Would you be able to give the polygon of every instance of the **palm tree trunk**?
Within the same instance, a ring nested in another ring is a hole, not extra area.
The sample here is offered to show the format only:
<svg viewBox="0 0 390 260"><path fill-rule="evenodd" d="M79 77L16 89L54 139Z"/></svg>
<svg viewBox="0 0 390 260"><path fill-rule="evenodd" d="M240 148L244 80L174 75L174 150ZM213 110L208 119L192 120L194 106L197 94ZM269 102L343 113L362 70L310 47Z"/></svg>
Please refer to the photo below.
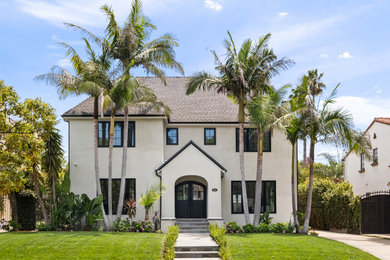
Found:
<svg viewBox="0 0 390 260"><path fill-rule="evenodd" d="M124 111L124 125L123 142L123 146L122 167L121 176L120 191L118 204L117 213L117 218L120 218L122 214L125 186L126 171L127 163L127 157L128 129L128 108L129 107L125 106Z"/></svg>
<svg viewBox="0 0 390 260"><path fill-rule="evenodd" d="M248 224L250 223L248 204L247 196L246 181L245 175L244 160L244 122L245 118L244 107L243 101L240 101L239 106L239 113L238 117L239 125L239 151L240 169L241 177L242 191L243 207L245 218L245 223Z"/></svg>
<svg viewBox="0 0 390 260"><path fill-rule="evenodd" d="M109 153L108 172L108 208L109 212L108 216L109 228L111 228L112 224L112 164L113 144L114 126L115 112L114 105L112 102L111 107L110 126L109 146Z"/></svg>
<svg viewBox="0 0 390 260"><path fill-rule="evenodd" d="M304 137L303 142L303 160L302 165L305 166L306 166L307 150L307 141L306 137Z"/></svg>
<svg viewBox="0 0 390 260"><path fill-rule="evenodd" d="M97 96L95 97L94 98L94 163L95 171L96 191L96 196L102 194L101 190L100 179L99 169L98 150L98 116L99 110L98 112L99 102L99 97ZM103 202L101 205L101 209L103 218L104 225L107 229L108 227L108 220L105 212Z"/></svg>
<svg viewBox="0 0 390 260"><path fill-rule="evenodd" d="M52 173L51 180L52 178L52 195L54 210L57 210L56 192L56 179L54 175L55 174L57 173Z"/></svg>
<svg viewBox="0 0 390 260"><path fill-rule="evenodd" d="M297 215L296 196L295 177L295 159L296 143L292 145L292 149L291 168L291 179L292 197L292 205L294 224L297 233L301 233L301 231L299 221Z"/></svg>
<svg viewBox="0 0 390 260"><path fill-rule="evenodd" d="M261 209L261 204L262 184L262 178L263 150L263 132L262 132L258 130L258 143L257 162L256 183L255 198L254 217L253 221L253 225L257 226L259 225L259 221Z"/></svg>
<svg viewBox="0 0 390 260"><path fill-rule="evenodd" d="M315 144L311 138L310 145L310 163L309 178L309 182L307 200L306 209L304 223L302 232L306 234L308 233L311 211L312 197L313 185L314 161L314 152Z"/></svg>
<svg viewBox="0 0 390 260"><path fill-rule="evenodd" d="M145 209L145 221L149 221L149 209Z"/></svg>
<svg viewBox="0 0 390 260"><path fill-rule="evenodd" d="M38 202L41 208L44 219L46 225L49 225L50 223L50 219L48 213L41 195L40 192L39 188L38 173L36 169L37 166L35 165L34 164L33 169L31 174L32 180L33 178L34 190L36 195L38 199Z"/></svg>

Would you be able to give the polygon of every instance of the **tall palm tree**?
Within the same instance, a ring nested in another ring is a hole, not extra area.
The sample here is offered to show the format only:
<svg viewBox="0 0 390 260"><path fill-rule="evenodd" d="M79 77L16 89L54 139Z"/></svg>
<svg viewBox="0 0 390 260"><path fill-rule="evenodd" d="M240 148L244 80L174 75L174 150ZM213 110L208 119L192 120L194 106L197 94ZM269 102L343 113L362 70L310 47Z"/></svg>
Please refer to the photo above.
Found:
<svg viewBox="0 0 390 260"><path fill-rule="evenodd" d="M126 88L121 88L119 93L123 94L124 90L128 95L119 95L123 99L117 102L123 104L118 106L124 109L124 146L122 160L121 182L119 199L117 213L117 218L120 218L123 207L124 193L127 162L128 118L128 108L135 103L143 102L156 103L156 99L151 90L146 90L146 86L142 86L144 91L140 91L135 95L134 89L140 90L140 86L137 81L130 82L131 75L130 70L137 67L143 67L146 71L160 78L166 84L164 71L160 68L166 68L173 69L184 75L182 67L175 59L175 52L174 48L178 46L176 39L171 34L166 34L154 40L150 40L151 32L156 28L147 17L143 15L141 0L134 0L132 3L132 9L124 25L120 27L117 22L113 10L107 4L101 8L106 15L109 22L106 27L107 39L111 56L120 62L123 78L123 86ZM140 96L141 92L146 96ZM113 170L110 167L109 173ZM138 88L133 87L138 86Z"/></svg>
<svg viewBox="0 0 390 260"><path fill-rule="evenodd" d="M214 50L212 52L216 64L215 68L219 75L214 76L206 72L196 72L187 84L187 94L192 94L198 89L203 90L214 89L218 93L223 93L231 97L238 106L239 140L239 153L243 206L246 223L250 223L245 176L244 159L244 126L246 115L246 106L251 97L255 96L259 93L266 93L269 89L269 82L271 77L277 75L280 71L288 68L294 62L284 58L278 60L272 49L268 48L268 43L271 36L270 34L260 37L258 41L254 42L249 39L245 40L239 50L236 49L235 43L229 31L228 38L224 40L224 46L226 50L226 56L224 64L220 59Z"/></svg>
<svg viewBox="0 0 390 260"><path fill-rule="evenodd" d="M98 152L98 128L99 106L99 101L105 93L107 96L107 89L113 88L112 78L114 74L111 68L111 60L109 56L107 45L93 34L89 33L89 36L94 39L95 42L100 41L101 52L98 56L91 46L91 45L87 39L83 39L85 43L88 56L88 61L84 62L74 48L65 43L61 43L66 49L66 53L69 57L75 71L75 75L63 68L57 66L53 66L50 73L37 76L35 79L39 81L44 81L52 85L56 86L60 99L63 99L71 95L79 95L86 94L94 99L94 109L93 113L94 123L94 159L96 190L96 197L101 193ZM102 209L105 226L107 227L108 223L102 204Z"/></svg>
<svg viewBox="0 0 390 260"><path fill-rule="evenodd" d="M311 211L313 184L314 161L315 145L320 142L329 144L336 142L343 146L351 149L355 152L359 153L363 152L368 154L368 149L367 142L357 138L356 133L353 129L352 115L342 108L331 108L330 105L334 103L334 99L338 85L334 89L331 93L331 95L320 102L314 103L317 95L315 90L310 84L306 84L301 100L305 100L305 108L301 115L303 116L304 124L302 129L305 135L309 137L310 143L309 158L310 156L309 178L308 195L302 233L307 233L308 231Z"/></svg>
<svg viewBox="0 0 390 260"><path fill-rule="evenodd" d="M248 103L248 108L249 116L251 124L255 126L257 130L258 137L257 146L258 144L257 159L256 184L255 195L254 217L253 221L253 225L257 226L259 223L261 208L262 177L263 171L262 172L263 159L263 137L266 132L271 132L276 125L282 115L281 106L282 100L286 93L286 88L289 86L285 86L277 90L270 90L269 93L263 95L259 93L252 101Z"/></svg>

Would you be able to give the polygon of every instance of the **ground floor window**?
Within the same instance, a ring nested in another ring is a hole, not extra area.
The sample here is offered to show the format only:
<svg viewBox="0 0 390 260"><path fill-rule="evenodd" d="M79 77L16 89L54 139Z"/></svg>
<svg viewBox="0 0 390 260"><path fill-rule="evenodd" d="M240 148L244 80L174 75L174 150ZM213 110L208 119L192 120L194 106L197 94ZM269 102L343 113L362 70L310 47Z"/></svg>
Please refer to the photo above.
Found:
<svg viewBox="0 0 390 260"><path fill-rule="evenodd" d="M262 184L261 209L262 214L266 211L272 213L276 213L276 181L263 181ZM242 190L241 181L231 181L232 207L232 213L243 213L243 209ZM247 194L248 200L248 204L249 212L252 213L254 212L255 195L255 189L256 181L246 181Z"/></svg>
<svg viewBox="0 0 390 260"><path fill-rule="evenodd" d="M113 214L116 214L117 212L118 203L119 199L120 187L121 179L119 178L113 178L112 181L112 210ZM125 187L124 200L132 199L136 200L135 193L135 179L131 179L127 178L125 182ZM101 188L103 196L103 203L106 214L108 214L108 179L104 178L105 179L100 179ZM126 214L127 212L126 208L124 207L122 211L122 214Z"/></svg>

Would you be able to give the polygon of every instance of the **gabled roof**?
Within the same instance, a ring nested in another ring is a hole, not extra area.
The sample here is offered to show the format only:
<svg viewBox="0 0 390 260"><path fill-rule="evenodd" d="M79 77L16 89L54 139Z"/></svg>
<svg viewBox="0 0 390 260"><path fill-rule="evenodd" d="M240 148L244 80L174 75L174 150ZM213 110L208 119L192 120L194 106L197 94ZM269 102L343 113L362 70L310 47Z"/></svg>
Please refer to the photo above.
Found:
<svg viewBox="0 0 390 260"><path fill-rule="evenodd" d="M191 140L185 145L177 152L173 155L167 160L157 168L155 170L156 172L161 170L168 164L185 150L191 145L192 145L202 153L210 160L222 170L222 171L227 172L226 168L225 168L210 155L202 149L195 143Z"/></svg>
<svg viewBox="0 0 390 260"><path fill-rule="evenodd" d="M190 79L189 77L166 77L167 86L160 79L153 77L141 77L137 79L143 84L153 90L159 101L163 102L171 111L169 118L169 122L174 123L211 123L215 122L222 123L237 123L238 106L231 101L225 94L216 92L212 90L204 91L197 91L190 95L186 95L186 85ZM73 117L93 117L93 98L88 99L61 115L68 118ZM151 110L147 108L143 108L129 107L129 116L164 116L163 111ZM123 116L124 112L120 110L115 113L119 116ZM109 116L110 112L108 110L104 112L105 116Z"/></svg>
<svg viewBox="0 0 390 260"><path fill-rule="evenodd" d="M389 125L390 125L390 117L375 117L371 124L370 124L364 132L363 134L366 134L367 132L372 126L375 122L384 124ZM351 152L350 150L343 159L344 160L348 157Z"/></svg>

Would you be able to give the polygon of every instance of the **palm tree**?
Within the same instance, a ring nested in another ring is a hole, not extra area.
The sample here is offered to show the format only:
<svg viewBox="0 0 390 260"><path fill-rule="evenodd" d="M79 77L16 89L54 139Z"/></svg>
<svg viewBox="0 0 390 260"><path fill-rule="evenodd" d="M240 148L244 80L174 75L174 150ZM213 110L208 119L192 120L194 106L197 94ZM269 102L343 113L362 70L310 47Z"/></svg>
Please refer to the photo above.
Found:
<svg viewBox="0 0 390 260"><path fill-rule="evenodd" d="M271 132L282 115L281 112L281 107L280 107L282 100L286 93L286 88L289 86L285 86L277 90L270 90L269 93L263 95L259 93L252 101L248 103L248 107L250 122L256 127L258 135L258 139L257 143L258 147L257 158L256 186L255 193L255 199L254 214L253 225L257 226L259 222L261 207L262 178L263 152L263 137L266 132Z"/></svg>
<svg viewBox="0 0 390 260"><path fill-rule="evenodd" d="M93 114L94 122L94 162L95 170L96 192L96 196L101 194L98 153L98 127L99 101L105 93L107 96L106 89L112 88L112 78L114 73L111 70L111 62L108 51L107 45L94 35L90 33L88 35L96 41L100 41L101 53L98 57L87 39L83 38L86 46L86 50L89 60L85 62L81 59L76 50L66 43L61 43L67 50L66 54L69 56L76 74L74 75L65 69L57 66L53 66L50 73L37 76L35 79L39 81L44 81L52 85L56 86L60 99L63 99L71 95L89 94L94 100L94 110ZM106 216L102 205L103 216L106 228L108 224Z"/></svg>
<svg viewBox="0 0 390 260"><path fill-rule="evenodd" d="M310 159L308 196L307 199L307 206L305 214L305 218L302 233L308 233L311 210L313 184L314 158L315 146L318 142L330 144L336 142L343 146L351 149L355 152L362 153L360 152L368 153L367 142L356 138L356 134L353 130L352 115L342 108L330 108L329 105L334 103L334 99L338 85L334 89L329 97L320 102L314 103L317 94L316 89L311 86L311 84L305 84L300 86L305 88L301 97L300 95L301 100L305 100L304 106L305 108L301 115L303 116L304 124L302 130L306 136L308 136L310 140L310 148L309 153Z"/></svg>
<svg viewBox="0 0 390 260"><path fill-rule="evenodd" d="M123 207L124 193L127 162L128 118L128 108L136 103L145 102L153 103L160 106L151 90L143 86L143 91L133 92L137 89L140 90L140 86L137 81L130 82L131 68L143 67L146 71L160 78L166 84L164 71L159 67L173 69L184 75L182 67L175 59L175 52L174 48L178 46L176 39L171 34L166 34L156 39L149 41L151 33L156 28L142 12L142 2L139 0L132 1L132 8L126 22L122 27L118 26L113 10L107 4L101 8L109 20L106 30L110 53L114 59L118 60L121 66L123 78L123 88L118 91L121 101L117 100L119 107L124 109L124 144L122 164L120 192L117 213L117 218L120 218ZM108 173L112 172L112 168L110 168Z"/></svg>
<svg viewBox="0 0 390 260"><path fill-rule="evenodd" d="M197 89L204 90L214 89L218 93L223 93L231 97L238 106L239 140L239 153L243 206L246 224L250 223L245 177L244 158L244 126L246 115L246 106L251 97L255 96L259 93L266 93L269 89L269 82L271 77L277 75L280 71L288 68L293 62L284 58L278 60L272 49L268 49L268 42L271 36L270 34L260 37L257 42L253 42L249 39L245 40L238 52L230 32L228 32L228 39L225 39L224 44L226 51L225 63L222 62L214 50L212 52L216 64L215 68L220 76L214 76L206 72L196 72L187 84L187 94L193 94Z"/></svg>
<svg viewBox="0 0 390 260"><path fill-rule="evenodd" d="M167 188L163 185L158 184L153 186L146 191L145 195L141 196L139 202L143 207L144 205L145 213L145 221L149 221L149 211L153 206L153 205L160 197L165 190Z"/></svg>

